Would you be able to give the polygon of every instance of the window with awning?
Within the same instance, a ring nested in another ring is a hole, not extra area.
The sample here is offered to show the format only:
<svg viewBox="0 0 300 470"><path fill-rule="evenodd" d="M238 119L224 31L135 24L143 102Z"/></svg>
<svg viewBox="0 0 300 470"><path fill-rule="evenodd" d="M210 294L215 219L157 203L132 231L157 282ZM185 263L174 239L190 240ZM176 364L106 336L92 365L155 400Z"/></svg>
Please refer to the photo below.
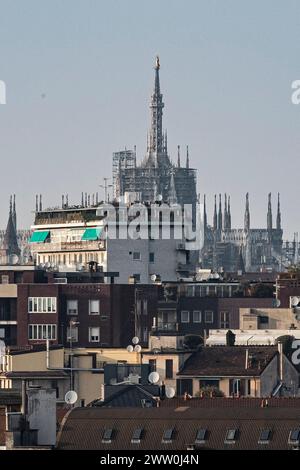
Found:
<svg viewBox="0 0 300 470"><path fill-rule="evenodd" d="M49 236L50 232L49 230L45 231L35 231L33 232L29 241L31 243L44 243Z"/></svg>
<svg viewBox="0 0 300 470"><path fill-rule="evenodd" d="M87 229L86 229L82 236L82 241L92 241L99 240L101 236L102 232L102 228L89 228Z"/></svg>

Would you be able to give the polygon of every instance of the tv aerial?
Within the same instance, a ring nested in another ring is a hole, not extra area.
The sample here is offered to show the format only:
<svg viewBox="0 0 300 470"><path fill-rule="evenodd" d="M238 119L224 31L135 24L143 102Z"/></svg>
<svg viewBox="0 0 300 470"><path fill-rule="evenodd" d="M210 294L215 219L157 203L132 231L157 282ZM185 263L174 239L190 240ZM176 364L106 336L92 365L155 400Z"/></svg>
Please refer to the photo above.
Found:
<svg viewBox="0 0 300 470"><path fill-rule="evenodd" d="M74 405L78 398L78 397L77 393L75 391L71 390L65 394L65 402L70 405Z"/></svg>

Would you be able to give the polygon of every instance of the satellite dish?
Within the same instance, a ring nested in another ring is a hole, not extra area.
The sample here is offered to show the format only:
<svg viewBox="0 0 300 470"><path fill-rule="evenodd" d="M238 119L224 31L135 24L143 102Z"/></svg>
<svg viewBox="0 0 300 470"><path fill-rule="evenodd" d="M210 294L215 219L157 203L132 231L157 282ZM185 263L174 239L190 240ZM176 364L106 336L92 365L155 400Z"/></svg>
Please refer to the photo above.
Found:
<svg viewBox="0 0 300 470"><path fill-rule="evenodd" d="M140 353L142 349L140 345L138 344L134 347L134 351L138 353Z"/></svg>
<svg viewBox="0 0 300 470"><path fill-rule="evenodd" d="M299 303L300 300L299 297L293 296L295 297L291 297L291 306L296 307Z"/></svg>
<svg viewBox="0 0 300 470"><path fill-rule="evenodd" d="M71 390L65 394L65 402L68 404L73 404L77 401L78 397L77 393L75 391Z"/></svg>
<svg viewBox="0 0 300 470"><path fill-rule="evenodd" d="M157 201L161 202L163 199L163 197L160 193L157 197Z"/></svg>
<svg viewBox="0 0 300 470"><path fill-rule="evenodd" d="M136 335L134 338L133 336L132 342L135 346L136 345L139 343L139 339Z"/></svg>
<svg viewBox="0 0 300 470"><path fill-rule="evenodd" d="M158 373L156 372L151 372L148 377L149 382L153 384L157 383L158 382L160 378Z"/></svg>
<svg viewBox="0 0 300 470"><path fill-rule="evenodd" d="M175 395L175 389L173 387L167 386L166 385L165 391L166 397L169 398L173 398Z"/></svg>
<svg viewBox="0 0 300 470"><path fill-rule="evenodd" d="M152 274L154 275L151 275L151 281L155 282L156 280L156 274Z"/></svg>
<svg viewBox="0 0 300 470"><path fill-rule="evenodd" d="M276 307L280 307L281 303L282 302L278 299L275 300Z"/></svg>
<svg viewBox="0 0 300 470"><path fill-rule="evenodd" d="M45 266L46 269L50 268L50 264L51 263L47 262L46 261Z"/></svg>
<svg viewBox="0 0 300 470"><path fill-rule="evenodd" d="M132 353L134 349L132 345L128 345L127 348L127 352Z"/></svg>

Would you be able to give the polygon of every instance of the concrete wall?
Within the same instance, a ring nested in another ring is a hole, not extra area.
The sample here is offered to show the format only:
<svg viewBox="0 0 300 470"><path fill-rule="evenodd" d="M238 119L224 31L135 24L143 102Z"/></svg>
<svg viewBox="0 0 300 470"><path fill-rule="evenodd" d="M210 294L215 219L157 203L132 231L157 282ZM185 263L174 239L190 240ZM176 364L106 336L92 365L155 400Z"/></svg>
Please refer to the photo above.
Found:
<svg viewBox="0 0 300 470"><path fill-rule="evenodd" d="M159 274L162 281L177 281L177 273L176 269L179 262L185 263L185 258L176 248L180 240L130 240L132 239L120 240L116 240L107 240L107 270L119 272L120 276L114 280L117 283L128 283L128 278L134 274L140 274L140 283L149 283L152 274ZM141 260L133 260L133 252L141 252ZM149 253L154 253L154 262L149 263Z"/></svg>
<svg viewBox="0 0 300 470"><path fill-rule="evenodd" d="M22 354L7 355L7 367L4 369L7 371L11 371L15 372L22 371L47 371L46 362L46 351L40 351L38 352L30 352ZM62 368L64 365L64 349L62 348L60 349L50 350L50 366L53 367Z"/></svg>
<svg viewBox="0 0 300 470"><path fill-rule="evenodd" d="M264 370L261 375L260 386L260 396L263 397L267 397L271 395L274 389L278 383L279 382L278 369L278 355L273 358L273 359L267 366Z"/></svg>
<svg viewBox="0 0 300 470"><path fill-rule="evenodd" d="M27 391L28 399L28 418L31 429L38 429L38 445L55 445L56 441L56 399L55 390L49 389L30 389Z"/></svg>
<svg viewBox="0 0 300 470"><path fill-rule="evenodd" d="M156 360L156 370L160 377L160 381L163 381L165 385L173 387L176 391L176 386L177 374L179 370L182 365L188 358L192 354L188 353L177 353L179 354L174 353L166 354L168 353L158 354L151 354L143 353L142 360L143 364L148 364L150 360ZM167 379L166 377L166 360L173 360L173 379Z"/></svg>
<svg viewBox="0 0 300 470"><path fill-rule="evenodd" d="M17 298L17 284L0 284L0 298Z"/></svg>

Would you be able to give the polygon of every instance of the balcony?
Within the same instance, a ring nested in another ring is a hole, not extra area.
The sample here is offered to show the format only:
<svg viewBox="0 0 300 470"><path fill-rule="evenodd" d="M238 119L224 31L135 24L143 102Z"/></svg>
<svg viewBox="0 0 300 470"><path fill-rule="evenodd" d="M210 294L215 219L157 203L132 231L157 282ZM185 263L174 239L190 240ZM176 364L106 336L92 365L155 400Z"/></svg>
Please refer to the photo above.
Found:
<svg viewBox="0 0 300 470"><path fill-rule="evenodd" d="M32 247L34 252L40 253L65 252L70 252L79 251L77 252L86 251L105 251L106 247L106 243L105 240L97 240L93 241L80 241L60 242L32 243Z"/></svg>
<svg viewBox="0 0 300 470"><path fill-rule="evenodd" d="M162 322L158 321L156 326L154 326L153 325L152 330L156 331L173 332L177 332L178 330L178 323L174 322Z"/></svg>

